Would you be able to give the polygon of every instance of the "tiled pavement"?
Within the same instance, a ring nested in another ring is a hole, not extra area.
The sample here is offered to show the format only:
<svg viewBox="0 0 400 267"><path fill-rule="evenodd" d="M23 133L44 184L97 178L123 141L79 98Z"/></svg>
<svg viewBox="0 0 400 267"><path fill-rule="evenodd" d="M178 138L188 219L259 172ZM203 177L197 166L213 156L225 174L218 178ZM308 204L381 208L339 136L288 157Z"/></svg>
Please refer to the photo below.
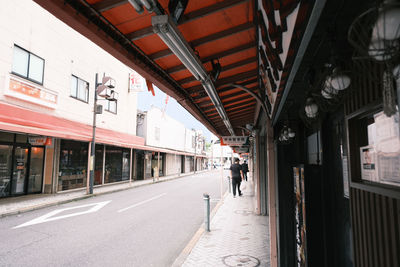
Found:
<svg viewBox="0 0 400 267"><path fill-rule="evenodd" d="M210 232L203 232L198 241L189 254L182 265L184 267L196 267L241 266L269 266L269 247L268 216L259 216L254 214L254 196L251 182L245 182L246 188L242 197L233 198L231 194L225 196L223 201L212 219L210 227ZM174 266L180 266L180 262L175 262Z"/></svg>

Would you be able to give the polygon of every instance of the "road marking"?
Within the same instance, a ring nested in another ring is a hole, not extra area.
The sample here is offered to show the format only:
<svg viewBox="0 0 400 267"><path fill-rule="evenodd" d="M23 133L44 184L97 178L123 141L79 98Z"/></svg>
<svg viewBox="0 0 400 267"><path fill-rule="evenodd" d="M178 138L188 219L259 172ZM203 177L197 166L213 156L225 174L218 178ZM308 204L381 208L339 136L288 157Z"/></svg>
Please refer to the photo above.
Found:
<svg viewBox="0 0 400 267"><path fill-rule="evenodd" d="M167 194L165 193L158 195L149 199L142 201L131 206L118 210L118 212L123 212L127 210L141 205L151 201L159 198Z"/></svg>
<svg viewBox="0 0 400 267"><path fill-rule="evenodd" d="M77 216L81 215L95 212L99 210L112 201L111 200L97 203L93 203L79 206L55 210L42 216L12 228L15 229L41 223L53 221L70 217ZM82 208L87 207L91 207L89 206L93 206L93 207L85 211L78 212L59 216L54 217L54 215L58 214L65 211Z"/></svg>

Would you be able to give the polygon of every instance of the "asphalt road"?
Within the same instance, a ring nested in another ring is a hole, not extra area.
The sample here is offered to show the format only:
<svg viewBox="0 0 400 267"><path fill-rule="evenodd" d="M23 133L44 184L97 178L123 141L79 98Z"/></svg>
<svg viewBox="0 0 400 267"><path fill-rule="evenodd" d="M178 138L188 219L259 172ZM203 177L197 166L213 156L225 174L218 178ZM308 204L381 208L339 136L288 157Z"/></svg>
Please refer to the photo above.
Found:
<svg viewBox="0 0 400 267"><path fill-rule="evenodd" d="M211 198L211 209L215 206L220 197L220 171L214 171L194 175L170 181L99 196L66 204L7 217L0 219L0 266L138 266L142 267L153 266L170 266L178 256L202 224L204 217L204 208L203 193L208 192ZM223 193L228 189L225 172Z"/></svg>

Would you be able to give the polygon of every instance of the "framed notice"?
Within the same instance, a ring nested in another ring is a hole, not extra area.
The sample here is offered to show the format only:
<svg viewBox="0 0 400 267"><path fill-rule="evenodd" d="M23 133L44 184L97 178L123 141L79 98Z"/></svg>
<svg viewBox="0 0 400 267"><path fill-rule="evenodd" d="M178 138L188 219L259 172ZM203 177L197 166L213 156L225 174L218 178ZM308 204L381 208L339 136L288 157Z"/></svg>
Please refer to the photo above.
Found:
<svg viewBox="0 0 400 267"><path fill-rule="evenodd" d="M369 145L369 146L360 147L360 153L361 171L362 179L365 180L378 182L378 175L376 157L376 153L375 149L373 145Z"/></svg>
<svg viewBox="0 0 400 267"><path fill-rule="evenodd" d="M307 267L307 247L306 236L307 232L306 227L306 213L305 196L304 173L304 165L300 165L293 168L294 190L295 229L296 238L295 236L296 244L295 243L296 252L296 266L303 267Z"/></svg>

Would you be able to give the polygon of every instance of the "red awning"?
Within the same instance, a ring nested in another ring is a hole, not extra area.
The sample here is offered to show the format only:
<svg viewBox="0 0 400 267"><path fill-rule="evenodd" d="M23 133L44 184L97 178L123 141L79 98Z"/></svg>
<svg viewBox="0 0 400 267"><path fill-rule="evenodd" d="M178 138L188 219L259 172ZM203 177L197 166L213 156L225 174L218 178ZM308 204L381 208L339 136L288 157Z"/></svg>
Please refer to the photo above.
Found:
<svg viewBox="0 0 400 267"><path fill-rule="evenodd" d="M38 112L0 102L0 130L47 136L52 137L82 141L91 141L92 137L92 126L77 122ZM111 145L125 147L142 149L144 145L144 138L129 134L96 127L96 142Z"/></svg>

